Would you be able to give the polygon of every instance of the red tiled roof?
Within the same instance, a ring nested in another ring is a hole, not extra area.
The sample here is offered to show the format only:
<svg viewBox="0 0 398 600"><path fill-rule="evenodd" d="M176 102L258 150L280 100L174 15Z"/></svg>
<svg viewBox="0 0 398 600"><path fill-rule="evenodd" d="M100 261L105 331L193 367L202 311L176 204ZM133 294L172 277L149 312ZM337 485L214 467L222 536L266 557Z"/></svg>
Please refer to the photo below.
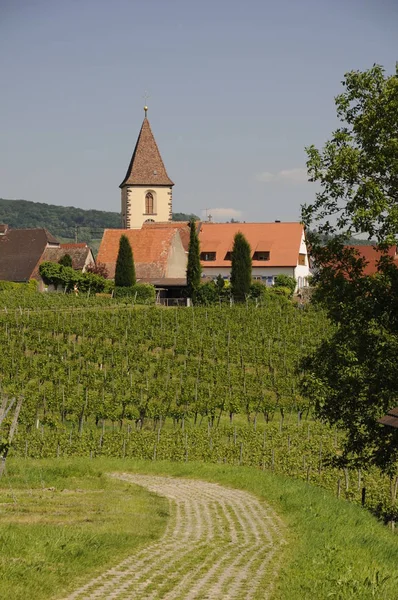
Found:
<svg viewBox="0 0 398 600"><path fill-rule="evenodd" d="M166 274L169 255L172 241L175 235L178 234L178 228L166 227L161 228L151 227L143 227L145 228L132 230L120 229L105 229L97 257L97 262L104 263L108 271L108 278L114 278L120 238L123 234L127 237L132 247L137 279L157 279L164 278Z"/></svg>
<svg viewBox="0 0 398 600"><path fill-rule="evenodd" d="M216 252L216 261L201 261L202 266L207 268L216 267L231 267L231 260L225 260L226 252L231 252L235 234L241 232L250 244L252 255L257 251L270 251L270 259L266 261L253 260L252 265L256 267L266 266L271 267L290 267L297 266L303 230L303 225L297 222L287 223L211 223L205 222L201 224L199 235L200 247L200 252Z"/></svg>
<svg viewBox="0 0 398 600"><path fill-rule="evenodd" d="M120 186L129 185L138 185L153 186L160 185L173 186L174 184L168 176L148 120L145 116L137 141L126 175Z"/></svg>
<svg viewBox="0 0 398 600"><path fill-rule="evenodd" d="M377 265L382 255L382 252L378 250L373 246L369 245L354 245L350 247L355 249L361 257L362 257L366 260L368 264L364 267L363 272L364 275L372 275L377 273ZM387 255L391 257L391 258L395 258L397 251L397 246L391 246L388 250Z"/></svg>
<svg viewBox="0 0 398 600"><path fill-rule="evenodd" d="M190 229L187 221L167 221L165 222L147 222L143 223L142 228L148 229L149 228L157 228L155 229L169 228L178 229L180 233L182 243L185 251L188 251L190 235Z"/></svg>
<svg viewBox="0 0 398 600"><path fill-rule="evenodd" d="M61 243L60 246L62 248L67 249L84 248L88 248L87 243L83 242L81 243Z"/></svg>

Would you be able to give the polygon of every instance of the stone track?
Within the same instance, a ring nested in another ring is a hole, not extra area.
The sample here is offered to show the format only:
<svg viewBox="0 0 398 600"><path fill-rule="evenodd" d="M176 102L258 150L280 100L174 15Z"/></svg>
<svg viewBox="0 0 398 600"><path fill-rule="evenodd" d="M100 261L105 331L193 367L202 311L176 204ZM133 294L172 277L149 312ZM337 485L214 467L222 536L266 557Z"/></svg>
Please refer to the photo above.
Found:
<svg viewBox="0 0 398 600"><path fill-rule="evenodd" d="M65 600L233 600L250 600L270 598L277 575L284 543L284 524L269 506L249 493L202 481L149 475L123 474L113 474L113 477L142 486L169 499L172 513L165 532L161 539L131 556L70 594Z"/></svg>

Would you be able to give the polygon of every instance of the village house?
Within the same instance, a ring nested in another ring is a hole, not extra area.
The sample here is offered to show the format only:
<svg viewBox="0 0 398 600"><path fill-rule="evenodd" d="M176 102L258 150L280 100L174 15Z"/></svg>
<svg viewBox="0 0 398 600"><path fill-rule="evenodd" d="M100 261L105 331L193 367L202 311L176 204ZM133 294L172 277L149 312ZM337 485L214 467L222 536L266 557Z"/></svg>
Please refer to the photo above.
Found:
<svg viewBox="0 0 398 600"><path fill-rule="evenodd" d="M225 279L229 279L231 272L231 254L236 233L241 232L245 237L250 245L252 258L252 275L254 280L258 280L269 286L273 285L275 277L281 273L295 278L299 289L308 285L308 279L310 274L308 257L303 225L295 222L291 223L274 222L270 223L218 223L204 222L199 225L200 256L203 276L215 279L219 274Z"/></svg>
<svg viewBox="0 0 398 600"><path fill-rule="evenodd" d="M152 224L145 225L140 229L108 229L104 231L97 258L98 262L106 266L109 278L114 278L120 239L123 234L127 237L132 247L137 281L141 283L149 283L166 292L168 296L181 296L181 288L186 287L186 274L187 254L186 250L189 238L189 229L187 223L165 223L152 226Z"/></svg>
<svg viewBox="0 0 398 600"><path fill-rule="evenodd" d="M39 267L44 261L57 262L66 254L70 254L72 261L72 268L84 272L90 264L96 264L91 250L85 243L77 244L62 244L50 233L44 228L20 229L13 229L2 223L0 227L0 280L21 283L26 283L33 279L38 280L40 289L44 289L44 284L40 276Z"/></svg>

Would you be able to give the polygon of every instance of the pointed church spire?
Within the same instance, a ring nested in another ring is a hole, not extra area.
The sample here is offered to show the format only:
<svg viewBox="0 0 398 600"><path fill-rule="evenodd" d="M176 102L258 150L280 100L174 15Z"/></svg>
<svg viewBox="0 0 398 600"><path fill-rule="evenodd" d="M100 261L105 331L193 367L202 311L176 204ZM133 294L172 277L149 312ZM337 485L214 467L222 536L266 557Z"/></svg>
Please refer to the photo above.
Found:
<svg viewBox="0 0 398 600"><path fill-rule="evenodd" d="M124 180L119 187L121 188L127 185L164 186L173 186L174 184L168 176L162 159L147 117L147 106L144 106L145 115L135 148Z"/></svg>

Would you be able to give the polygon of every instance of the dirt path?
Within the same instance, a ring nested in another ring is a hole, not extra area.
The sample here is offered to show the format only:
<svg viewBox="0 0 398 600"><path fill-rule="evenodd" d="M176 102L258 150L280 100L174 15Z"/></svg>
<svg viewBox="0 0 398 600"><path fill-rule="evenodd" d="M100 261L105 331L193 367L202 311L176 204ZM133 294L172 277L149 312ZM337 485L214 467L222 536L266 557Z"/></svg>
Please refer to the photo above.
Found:
<svg viewBox="0 0 398 600"><path fill-rule="evenodd" d="M280 519L270 507L249 493L202 481L155 476L128 474L113 474L117 478L139 485L168 498L171 504L171 514L166 531L159 541L145 548L86 584L68 596L65 600L95 600L99 599L116 600L228 600L237 599L244 600L265 599L270 597L277 574L284 542L284 526Z"/></svg>

